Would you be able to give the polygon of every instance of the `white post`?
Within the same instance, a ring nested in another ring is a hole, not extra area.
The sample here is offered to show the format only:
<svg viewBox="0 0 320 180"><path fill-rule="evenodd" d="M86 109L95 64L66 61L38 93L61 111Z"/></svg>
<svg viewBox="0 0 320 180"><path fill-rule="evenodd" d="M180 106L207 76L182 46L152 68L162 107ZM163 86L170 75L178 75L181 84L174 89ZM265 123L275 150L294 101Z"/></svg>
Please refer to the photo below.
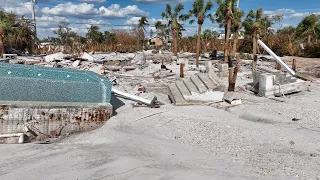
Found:
<svg viewBox="0 0 320 180"><path fill-rule="evenodd" d="M258 44L262 46L270 55L274 57L279 64L284 68L293 76L297 75L296 74L293 70L278 57L271 49L260 40L258 40Z"/></svg>
<svg viewBox="0 0 320 180"><path fill-rule="evenodd" d="M239 6L240 0L237 0L237 7L239 10Z"/></svg>

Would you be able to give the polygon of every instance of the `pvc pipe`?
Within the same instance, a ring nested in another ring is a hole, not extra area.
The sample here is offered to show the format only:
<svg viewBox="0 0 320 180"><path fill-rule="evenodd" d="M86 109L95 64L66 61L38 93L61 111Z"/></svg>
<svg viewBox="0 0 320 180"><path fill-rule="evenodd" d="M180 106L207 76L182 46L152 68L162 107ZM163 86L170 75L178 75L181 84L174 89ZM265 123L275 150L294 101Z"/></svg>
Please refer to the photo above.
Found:
<svg viewBox="0 0 320 180"><path fill-rule="evenodd" d="M262 46L271 56L273 56L280 65L287 70L287 72L293 76L297 75L296 74L291 68L280 59L280 57L279 57L266 45L259 39L258 42L258 44Z"/></svg>
<svg viewBox="0 0 320 180"><path fill-rule="evenodd" d="M150 100L142 98L138 96L129 94L118 90L113 88L112 87L112 92L121 96L132 100L138 102L148 105L153 105L154 101L155 100Z"/></svg>

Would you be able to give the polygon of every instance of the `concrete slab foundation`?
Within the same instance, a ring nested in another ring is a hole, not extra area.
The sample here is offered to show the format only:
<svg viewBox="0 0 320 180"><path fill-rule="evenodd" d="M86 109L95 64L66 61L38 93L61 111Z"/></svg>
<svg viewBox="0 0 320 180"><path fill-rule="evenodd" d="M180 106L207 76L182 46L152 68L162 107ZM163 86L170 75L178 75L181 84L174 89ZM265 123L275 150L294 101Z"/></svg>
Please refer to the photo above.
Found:
<svg viewBox="0 0 320 180"><path fill-rule="evenodd" d="M23 133L27 135L29 140L36 139L40 137L49 138L53 138L60 137L64 135L93 130L103 125L112 115L112 106L108 103L104 104L86 103L63 103L41 102L16 102L0 101L0 132L3 136L2 138L0 134L0 143L4 143L8 142L3 134L10 134Z"/></svg>

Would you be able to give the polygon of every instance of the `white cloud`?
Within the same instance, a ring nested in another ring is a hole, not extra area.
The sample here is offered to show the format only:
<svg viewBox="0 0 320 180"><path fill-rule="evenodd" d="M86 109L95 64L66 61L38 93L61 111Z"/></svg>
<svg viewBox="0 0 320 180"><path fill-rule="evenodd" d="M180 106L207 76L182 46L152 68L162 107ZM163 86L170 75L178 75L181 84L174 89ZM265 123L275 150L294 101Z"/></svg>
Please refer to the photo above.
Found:
<svg viewBox="0 0 320 180"><path fill-rule="evenodd" d="M92 3L96 3L100 4L106 2L106 0L78 0L81 2Z"/></svg>
<svg viewBox="0 0 320 180"><path fill-rule="evenodd" d="M185 2L190 1L192 0L133 0L136 2L144 3L148 4L157 3L181 3Z"/></svg>
<svg viewBox="0 0 320 180"><path fill-rule="evenodd" d="M320 12L312 12L314 13L308 12L302 12L300 13L294 13L289 15L288 18L291 19L301 19L311 14L313 14L320 15Z"/></svg>
<svg viewBox="0 0 320 180"><path fill-rule="evenodd" d="M37 26L42 27L51 27L56 26L60 23L63 22L67 23L71 22L65 17L54 16L50 16L44 15L46 16L41 16L41 17L37 19Z"/></svg>
<svg viewBox="0 0 320 180"><path fill-rule="evenodd" d="M107 26L111 26L111 24L103 20L97 20L89 19L87 20L77 21L76 23L80 24L86 27L87 28L88 28L92 25L101 26L99 25Z"/></svg>
<svg viewBox="0 0 320 180"><path fill-rule="evenodd" d="M283 15L288 14L295 13L296 11L292 9L279 9L275 11L264 11L264 14L268 15L272 15L283 14Z"/></svg>
<svg viewBox="0 0 320 180"><path fill-rule="evenodd" d="M146 16L149 14L148 13L141 10L135 5L129 5L123 8L121 8L119 4L113 4L108 7L101 6L98 9L94 7L94 4L80 3L82 4L74 4L70 2L62 4L59 4L52 8L46 7L42 9L42 12L46 14L52 15L63 16L71 16L79 18L87 18L88 16L89 15L98 17L109 18L125 18L125 17L138 15L142 16Z"/></svg>
<svg viewBox="0 0 320 180"><path fill-rule="evenodd" d="M60 16L75 16L79 17L89 15L97 15L98 13L98 11L95 7L94 9L94 4L80 3L82 4L74 4L70 2L62 4L59 4L52 8L48 7L44 7L42 10L42 11L44 14Z"/></svg>
<svg viewBox="0 0 320 180"><path fill-rule="evenodd" d="M32 3L30 2L24 2L26 3L18 2L12 2L11 4L6 1L2 2L0 2L0 7L4 7L2 8L7 12L9 12L14 13L18 15L22 15L31 16L32 10ZM39 8L36 8L36 12L38 9Z"/></svg>
<svg viewBox="0 0 320 180"><path fill-rule="evenodd" d="M128 19L125 21L125 24L130 25L138 25L139 23L139 21L141 17L132 17Z"/></svg>

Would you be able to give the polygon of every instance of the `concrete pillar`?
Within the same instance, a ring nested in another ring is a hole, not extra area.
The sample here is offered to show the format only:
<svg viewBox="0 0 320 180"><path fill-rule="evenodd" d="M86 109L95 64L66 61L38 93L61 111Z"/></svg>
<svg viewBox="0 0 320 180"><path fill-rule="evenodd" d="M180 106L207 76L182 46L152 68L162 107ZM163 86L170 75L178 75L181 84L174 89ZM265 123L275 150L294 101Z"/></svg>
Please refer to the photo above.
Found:
<svg viewBox="0 0 320 180"><path fill-rule="evenodd" d="M274 95L274 83L275 75L268 73L262 73L264 74L260 74L259 81L259 95L266 97L273 97Z"/></svg>
<svg viewBox="0 0 320 180"><path fill-rule="evenodd" d="M184 66L185 64L184 69L187 70L189 69L189 62L188 64L189 60L188 59L184 59Z"/></svg>
<svg viewBox="0 0 320 180"><path fill-rule="evenodd" d="M207 61L205 65L206 67L206 73L211 73L209 72L213 70L212 67L212 62L211 61Z"/></svg>
<svg viewBox="0 0 320 180"><path fill-rule="evenodd" d="M224 64L226 63L222 64L219 64L218 67L219 72L218 75L220 78L223 78L228 76L228 64Z"/></svg>

